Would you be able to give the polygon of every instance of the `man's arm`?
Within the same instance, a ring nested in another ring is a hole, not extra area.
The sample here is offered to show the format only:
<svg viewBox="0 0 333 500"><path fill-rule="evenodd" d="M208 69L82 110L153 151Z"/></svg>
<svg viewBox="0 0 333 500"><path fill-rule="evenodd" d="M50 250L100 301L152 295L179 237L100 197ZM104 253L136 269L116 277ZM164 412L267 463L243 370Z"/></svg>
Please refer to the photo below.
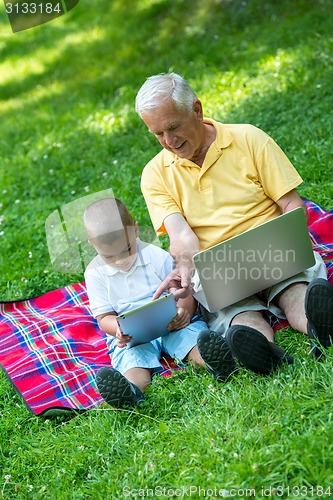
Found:
<svg viewBox="0 0 333 500"><path fill-rule="evenodd" d="M166 217L164 221L164 225L170 240L170 252L175 261L175 269L168 275L154 294L153 299L158 298L164 291L168 290L174 294L176 299L186 297L191 289L191 277L194 270L192 256L199 251L199 240L182 215L177 212Z"/></svg>
<svg viewBox="0 0 333 500"><path fill-rule="evenodd" d="M296 190L294 189L293 189L280 198L276 203L280 208L283 214L299 207L302 207L305 213L306 218L307 220L307 210L305 204L298 194Z"/></svg>
<svg viewBox="0 0 333 500"><path fill-rule="evenodd" d="M183 216L179 212L168 216L164 221L164 225L170 240L170 246L169 251L175 261L175 268L187 268L191 274L193 270L193 255L199 251L199 240Z"/></svg>

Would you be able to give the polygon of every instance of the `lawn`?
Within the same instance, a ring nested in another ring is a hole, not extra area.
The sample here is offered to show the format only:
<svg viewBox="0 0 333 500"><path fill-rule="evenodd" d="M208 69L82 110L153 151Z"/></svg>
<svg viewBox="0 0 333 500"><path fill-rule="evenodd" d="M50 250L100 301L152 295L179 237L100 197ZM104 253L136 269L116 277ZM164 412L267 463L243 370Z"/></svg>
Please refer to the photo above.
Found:
<svg viewBox="0 0 333 500"><path fill-rule="evenodd" d="M277 141L305 180L298 192L327 209L333 208L333 163L332 156L333 114L333 0L175 0L171 2L160 0L91 0L88 4L82 0L70 13L39 27L13 34L2 5L0 14L0 301L28 298L83 279L82 274L65 274L53 269L46 244L45 221L54 210L84 196L109 188L128 205L141 226L151 226L139 186L142 167L160 149L156 140L147 131L133 109L136 92L148 75L173 70L187 78L202 99L205 115L229 123L251 123L263 129ZM320 364L309 358L307 339L290 329L278 334L278 343L297 358L295 363L266 378L241 369L239 375L225 384L217 384L207 373L190 369L167 380L155 379L147 394L147 402L136 411L115 411L107 406L68 418L43 419L31 415L4 375L0 374L0 488L4 499L112 499L140 497L190 497L325 498L333 495L333 423L332 418L333 352Z"/></svg>

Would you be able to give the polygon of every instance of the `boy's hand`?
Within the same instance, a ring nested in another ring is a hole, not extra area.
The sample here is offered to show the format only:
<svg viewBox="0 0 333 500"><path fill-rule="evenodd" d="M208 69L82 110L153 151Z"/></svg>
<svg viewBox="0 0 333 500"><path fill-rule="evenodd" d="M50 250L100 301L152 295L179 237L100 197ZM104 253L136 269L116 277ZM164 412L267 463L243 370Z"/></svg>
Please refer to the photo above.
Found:
<svg viewBox="0 0 333 500"><path fill-rule="evenodd" d="M181 307L177 307L177 316L169 323L168 328L170 331L175 330L179 330L185 327L189 324L191 319L189 314L187 310Z"/></svg>
<svg viewBox="0 0 333 500"><path fill-rule="evenodd" d="M116 334L116 346L120 348L124 348L128 342L132 340L132 337L128 335L123 335L123 334L118 326Z"/></svg>

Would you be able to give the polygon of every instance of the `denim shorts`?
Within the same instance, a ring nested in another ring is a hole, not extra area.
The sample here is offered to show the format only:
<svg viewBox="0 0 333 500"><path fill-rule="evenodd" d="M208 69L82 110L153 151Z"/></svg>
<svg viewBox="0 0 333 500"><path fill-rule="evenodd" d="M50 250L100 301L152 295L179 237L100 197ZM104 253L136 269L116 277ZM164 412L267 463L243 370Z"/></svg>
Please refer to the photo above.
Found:
<svg viewBox="0 0 333 500"><path fill-rule="evenodd" d="M315 260L315 264L310 268L276 284L271 287L264 290L259 294L253 295L237 302L215 313L210 313L200 305L199 309L204 319L208 324L209 328L223 335L225 334L233 318L238 314L248 311L264 311L269 315L273 315L282 319L286 319L285 315L278 306L273 303L274 297L290 285L299 282L310 282L316 278L322 278L327 279L326 266L320 254L314 252Z"/></svg>
<svg viewBox="0 0 333 500"><path fill-rule="evenodd" d="M190 324L186 327L182 329L173 331L166 335L148 343L128 348L129 347L120 348L115 345L115 338L108 337L109 352L111 357L112 366L122 374L133 368L145 368L152 369L154 374L164 369L160 361L161 356L163 352L176 359L183 360L196 345L199 332L208 328L207 324L203 320L201 316L196 315L192 319Z"/></svg>

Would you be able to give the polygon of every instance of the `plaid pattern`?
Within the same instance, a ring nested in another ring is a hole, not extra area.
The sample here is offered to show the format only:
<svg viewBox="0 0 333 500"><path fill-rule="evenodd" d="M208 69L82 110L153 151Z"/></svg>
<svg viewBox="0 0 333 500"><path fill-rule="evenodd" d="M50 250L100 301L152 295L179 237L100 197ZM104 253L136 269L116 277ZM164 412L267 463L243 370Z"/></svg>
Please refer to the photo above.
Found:
<svg viewBox="0 0 333 500"><path fill-rule="evenodd" d="M308 227L314 250L321 255L326 265L327 271L328 279L333 285L333 209L327 212L315 203L309 200L304 199L308 213ZM272 325L275 332L289 326L287 321L276 319Z"/></svg>
<svg viewBox="0 0 333 500"><path fill-rule="evenodd" d="M79 283L47 293L34 299L0 304L0 363L27 405L29 410L38 415L64 410L86 410L102 401L95 384L95 375L99 368L110 364L104 333L100 330L96 321L91 316L88 299L84 283ZM161 375L168 376L178 367L169 360L164 360L165 369Z"/></svg>
<svg viewBox="0 0 333 500"><path fill-rule="evenodd" d="M314 250L321 254L327 268L328 278L331 283L333 282L333 209L327 212L326 212L313 202L305 200L308 212L308 222L310 234L313 244Z"/></svg>
<svg viewBox="0 0 333 500"><path fill-rule="evenodd" d="M107 350L104 333L99 329L96 321L91 317L84 283L79 283L47 293L39 297L23 301L0 303L0 363L11 381L22 396L29 410L36 415L49 415L55 412L70 410L87 410L102 402L95 383L95 375L100 367L111 364ZM314 247L322 256L326 264L329 278L333 283L333 211L325 212L313 202L306 201L309 213L309 228ZM179 367L170 359L163 359L165 369L161 375L168 376ZM273 327L277 330L287 326L284 322L276 322Z"/></svg>

